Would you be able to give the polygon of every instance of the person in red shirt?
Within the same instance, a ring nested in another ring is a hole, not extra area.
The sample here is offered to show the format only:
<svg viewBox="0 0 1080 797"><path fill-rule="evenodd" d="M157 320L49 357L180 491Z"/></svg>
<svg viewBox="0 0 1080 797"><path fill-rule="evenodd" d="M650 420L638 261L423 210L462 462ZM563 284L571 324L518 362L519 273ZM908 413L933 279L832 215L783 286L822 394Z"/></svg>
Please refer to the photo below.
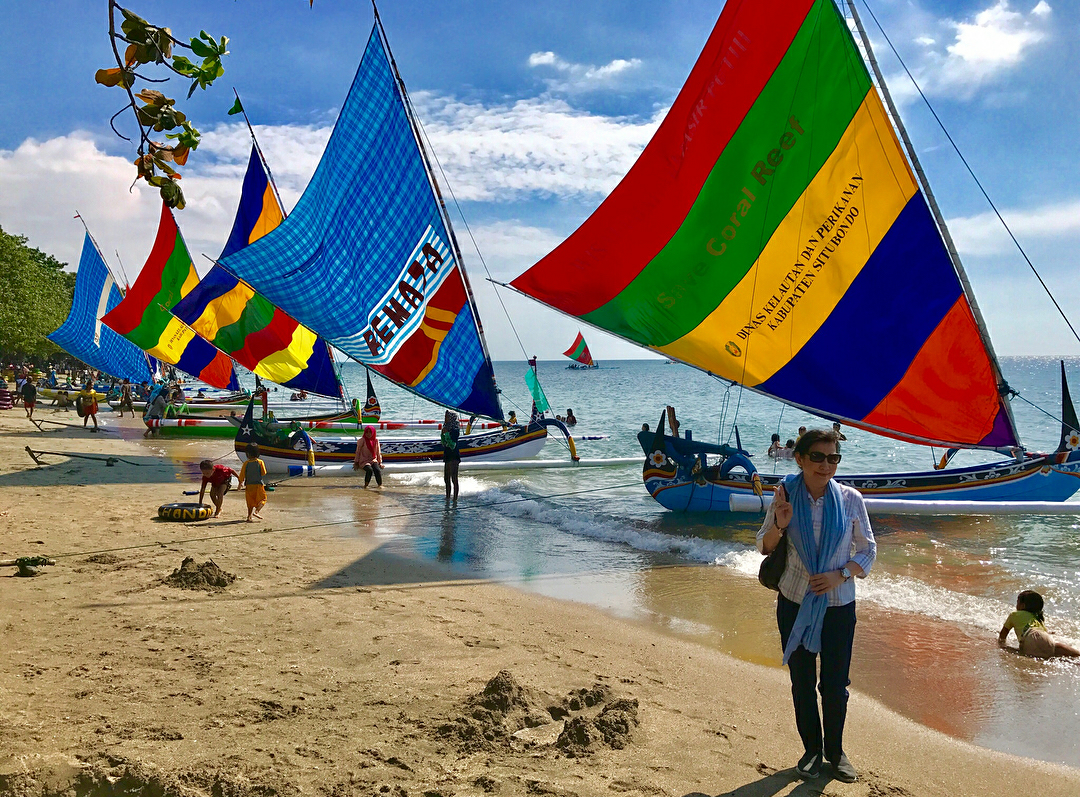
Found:
<svg viewBox="0 0 1080 797"><path fill-rule="evenodd" d="M210 460L203 460L200 464L202 479L198 503L202 503L207 484L211 484L210 498L216 508L213 517L220 516L224 495L231 488L231 478L238 475L230 468L223 465L216 465Z"/></svg>

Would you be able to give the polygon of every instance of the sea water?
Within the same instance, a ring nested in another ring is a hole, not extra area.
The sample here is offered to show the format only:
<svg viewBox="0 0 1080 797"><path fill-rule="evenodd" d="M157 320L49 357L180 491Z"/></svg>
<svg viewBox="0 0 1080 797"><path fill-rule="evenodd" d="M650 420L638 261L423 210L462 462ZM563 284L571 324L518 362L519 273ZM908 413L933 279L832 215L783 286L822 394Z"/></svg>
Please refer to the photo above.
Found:
<svg viewBox="0 0 1080 797"><path fill-rule="evenodd" d="M375 525L389 547L401 553L444 561L469 576L493 579L518 588L594 605L616 616L651 622L666 631L764 665L779 666L780 653L774 615L774 596L755 581L760 558L753 543L761 518L753 515L693 515L666 511L647 494L637 465L599 469L463 473L457 509L442 511L442 473L402 475L386 482L406 507L425 514ZM996 637L1020 590L1036 589L1046 597L1046 620L1053 634L1076 645L1080 640L1080 541L1076 517L896 517L874 521L879 556L870 577L857 583L859 620L851 678L854 687L915 720L964 739L1005 751L1080 767L1080 666L1060 660L1040 663L998 649ZM783 440L796 437L798 427L826 427L821 420L680 365L653 360L603 362L597 370L569 370L563 363L540 362L538 375L555 412L576 414L575 437L602 436L606 439L577 443L582 458L643 455L635 437L644 422L654 429L666 404L675 406L683 431L707 442L735 442L734 429L762 472L792 470L794 463L774 463L763 455L774 432ZM1052 451L1059 441L1061 397L1057 359L1003 358L1004 376L1025 400L1012 401L1017 424L1027 450ZM929 470L943 452L846 428L840 474ZM377 378L384 419L441 418L442 410ZM526 420L532 402L523 380L524 363L495 363L504 408ZM349 363L341 371L350 394L365 396L364 369ZM960 452L953 464L963 466L1000 458L983 452ZM541 457L570 457L564 443L553 436ZM1080 386L1080 359L1065 365Z"/></svg>

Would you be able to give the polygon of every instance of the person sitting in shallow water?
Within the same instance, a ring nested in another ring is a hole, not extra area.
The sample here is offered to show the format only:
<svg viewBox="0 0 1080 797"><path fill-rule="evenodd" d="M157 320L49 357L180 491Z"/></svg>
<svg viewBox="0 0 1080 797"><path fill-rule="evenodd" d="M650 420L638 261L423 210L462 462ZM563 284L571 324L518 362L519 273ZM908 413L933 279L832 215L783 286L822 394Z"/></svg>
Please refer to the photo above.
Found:
<svg viewBox="0 0 1080 797"><path fill-rule="evenodd" d="M794 453L796 442L794 439L788 439L785 444L785 446L777 451L775 458L778 460L790 460L794 459Z"/></svg>
<svg viewBox="0 0 1080 797"><path fill-rule="evenodd" d="M1014 631L1019 642L1019 652L1026 656L1043 659L1062 657L1080 657L1080 650L1072 646L1055 640L1046 630L1043 615L1044 599L1038 592L1027 590L1018 594L1016 602L1016 610L1008 616L998 638L999 644L1004 647L1010 630Z"/></svg>
<svg viewBox="0 0 1080 797"><path fill-rule="evenodd" d="M780 435L774 432L771 436L771 440L769 448L767 450L767 457L777 460L779 452L784 449L780 442Z"/></svg>
<svg viewBox="0 0 1080 797"><path fill-rule="evenodd" d="M571 426L576 425L577 421L576 417L575 417L571 408L567 408L567 414L565 418L565 422L567 426Z"/></svg>

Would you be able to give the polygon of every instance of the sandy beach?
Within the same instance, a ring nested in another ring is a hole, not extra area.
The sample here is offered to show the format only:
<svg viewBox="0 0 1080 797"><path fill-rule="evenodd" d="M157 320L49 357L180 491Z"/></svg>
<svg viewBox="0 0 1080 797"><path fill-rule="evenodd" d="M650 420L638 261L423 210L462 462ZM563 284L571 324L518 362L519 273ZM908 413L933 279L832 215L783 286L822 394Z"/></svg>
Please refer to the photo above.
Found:
<svg viewBox="0 0 1080 797"><path fill-rule="evenodd" d="M38 432L16 408L0 415L0 560L37 554L56 557L38 578L17 578L13 567L0 569L0 795L147 793L177 795L425 795L773 795L777 794L900 795L1079 794L1080 770L987 751L906 720L865 695L853 691L844 746L862 776L851 786L824 779L804 786L790 770L800 753L785 671L740 661L589 607L464 578L435 562L413 560L383 551L384 541L403 524L437 521L409 514L391 489L364 491L345 481L337 499L316 505L299 490L272 492L263 523L243 523L243 498L230 493L221 519L195 524L158 522L157 508L198 483L155 443L121 438L111 413L101 434L60 426ZM186 590L166 581L187 556L237 577L222 588ZM123 458L114 464L46 454L37 468L23 448ZM221 441L189 445L191 461L224 453ZM75 415L43 410L43 417L74 424Z"/></svg>

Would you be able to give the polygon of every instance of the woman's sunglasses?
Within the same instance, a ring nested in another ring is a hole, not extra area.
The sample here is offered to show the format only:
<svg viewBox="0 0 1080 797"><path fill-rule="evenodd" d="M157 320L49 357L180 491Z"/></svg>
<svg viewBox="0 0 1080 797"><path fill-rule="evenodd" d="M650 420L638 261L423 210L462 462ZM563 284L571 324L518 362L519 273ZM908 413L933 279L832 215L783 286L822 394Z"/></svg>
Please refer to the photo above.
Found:
<svg viewBox="0 0 1080 797"><path fill-rule="evenodd" d="M842 455L838 453L826 454L820 451L810 451L806 456L811 462L818 463L826 461L831 465L838 465L841 461Z"/></svg>

